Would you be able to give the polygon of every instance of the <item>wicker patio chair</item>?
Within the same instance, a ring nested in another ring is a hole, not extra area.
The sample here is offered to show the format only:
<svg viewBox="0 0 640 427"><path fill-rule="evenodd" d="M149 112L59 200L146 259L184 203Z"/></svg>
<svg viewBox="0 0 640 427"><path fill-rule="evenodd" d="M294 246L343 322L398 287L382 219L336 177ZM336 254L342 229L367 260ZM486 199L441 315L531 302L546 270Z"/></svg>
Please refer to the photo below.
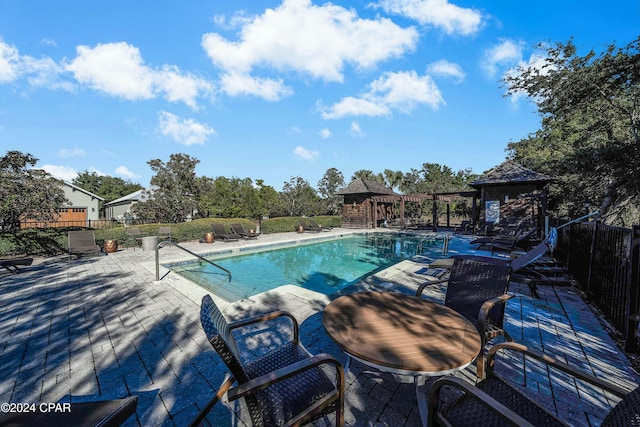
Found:
<svg viewBox="0 0 640 427"><path fill-rule="evenodd" d="M334 412L337 426L344 426L344 374L342 366L338 361L328 354L311 355L299 342L298 323L291 314L280 311L231 323L227 322L209 295L202 298L201 313L201 323L211 344L227 366L233 376L223 384L222 388L191 425L198 424L227 389L227 396L230 402L243 397L253 425L260 426L283 425L301 425ZM232 334L234 329L285 316L292 320L292 341L281 345L258 358L247 362L241 360L237 344ZM325 365L332 365L335 369L335 383L325 372ZM238 383L235 387L231 387L234 381Z"/></svg>
<svg viewBox="0 0 640 427"><path fill-rule="evenodd" d="M481 338L481 350L476 361L478 377L484 378L484 351L486 343L490 340L499 336L504 335L506 339L512 340L503 328L504 310L506 301L514 296L507 294L511 270L509 265L499 265L465 257L456 257L448 279L427 282L422 284L416 291L416 296L420 296L426 287L431 285L448 282L445 299L445 306L452 308L471 322L477 327Z"/></svg>
<svg viewBox="0 0 640 427"><path fill-rule="evenodd" d="M428 426L438 425L455 426L482 425L500 426L505 425L530 426L570 426L573 420L562 421L509 384L509 380L496 373L494 369L496 355L500 351L516 351L578 379L602 389L623 399L607 415L600 426L640 426L640 387L630 392L581 370L575 368L555 358L513 342L497 344L489 352L487 358L486 379L480 381L474 386L459 378L451 377L444 377L435 381L429 392L428 405ZM444 386L452 387L463 393L453 401L442 403L440 393ZM539 367L538 363L524 365Z"/></svg>

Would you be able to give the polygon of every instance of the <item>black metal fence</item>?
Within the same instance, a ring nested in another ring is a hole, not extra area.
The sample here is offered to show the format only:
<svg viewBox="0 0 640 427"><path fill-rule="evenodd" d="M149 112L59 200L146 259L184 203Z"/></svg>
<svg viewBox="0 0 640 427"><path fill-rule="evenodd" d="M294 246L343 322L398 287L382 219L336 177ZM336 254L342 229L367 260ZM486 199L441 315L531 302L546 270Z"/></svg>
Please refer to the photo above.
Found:
<svg viewBox="0 0 640 427"><path fill-rule="evenodd" d="M569 271L578 282L581 289L587 296L605 315L614 327L625 336L628 351L638 352L638 323L640 312L639 266L640 262L640 226L635 226L631 229L612 226L596 222L578 223L559 230L558 248L554 254L557 259L565 262Z"/></svg>

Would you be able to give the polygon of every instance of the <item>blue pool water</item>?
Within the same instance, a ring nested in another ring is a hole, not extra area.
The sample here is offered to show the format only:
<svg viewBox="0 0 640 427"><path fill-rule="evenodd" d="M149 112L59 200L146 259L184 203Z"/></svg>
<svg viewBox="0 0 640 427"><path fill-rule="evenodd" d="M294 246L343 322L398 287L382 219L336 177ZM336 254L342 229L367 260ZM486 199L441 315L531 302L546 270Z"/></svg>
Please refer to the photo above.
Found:
<svg viewBox="0 0 640 427"><path fill-rule="evenodd" d="M231 283L225 273L207 263L197 262L170 267L171 269L228 301L236 301L287 284L291 284L329 295L343 288L360 277L385 268L417 254L424 254L436 259L442 256L443 238L427 238L420 236L375 233L350 236L331 240L264 251L248 254L223 257L206 257L233 273ZM451 241L448 248L455 250L456 242Z"/></svg>

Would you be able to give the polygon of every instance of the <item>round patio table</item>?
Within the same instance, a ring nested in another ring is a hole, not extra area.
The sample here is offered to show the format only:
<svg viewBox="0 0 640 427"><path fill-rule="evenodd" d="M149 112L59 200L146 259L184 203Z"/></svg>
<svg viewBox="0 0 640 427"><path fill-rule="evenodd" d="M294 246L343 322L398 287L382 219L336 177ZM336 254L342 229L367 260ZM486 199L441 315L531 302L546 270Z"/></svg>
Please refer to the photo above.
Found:
<svg viewBox="0 0 640 427"><path fill-rule="evenodd" d="M480 336L475 326L451 308L415 296L389 292L364 292L342 296L330 303L323 312L323 324L328 333L348 356L344 371L348 371L352 358L377 369L397 374L413 376L421 415L424 419L427 404L420 395L419 389L427 376L439 376L453 373L470 365L480 352Z"/></svg>

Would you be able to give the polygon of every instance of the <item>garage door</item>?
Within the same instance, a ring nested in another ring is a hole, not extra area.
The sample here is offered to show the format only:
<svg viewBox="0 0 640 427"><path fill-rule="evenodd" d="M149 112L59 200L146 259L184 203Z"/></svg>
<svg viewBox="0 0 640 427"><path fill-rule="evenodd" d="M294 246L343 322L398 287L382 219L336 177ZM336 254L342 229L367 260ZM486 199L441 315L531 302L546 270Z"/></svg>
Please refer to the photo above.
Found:
<svg viewBox="0 0 640 427"><path fill-rule="evenodd" d="M60 224L58 226L86 226L87 212L87 208L75 208L61 208L59 211L60 216L58 220Z"/></svg>

